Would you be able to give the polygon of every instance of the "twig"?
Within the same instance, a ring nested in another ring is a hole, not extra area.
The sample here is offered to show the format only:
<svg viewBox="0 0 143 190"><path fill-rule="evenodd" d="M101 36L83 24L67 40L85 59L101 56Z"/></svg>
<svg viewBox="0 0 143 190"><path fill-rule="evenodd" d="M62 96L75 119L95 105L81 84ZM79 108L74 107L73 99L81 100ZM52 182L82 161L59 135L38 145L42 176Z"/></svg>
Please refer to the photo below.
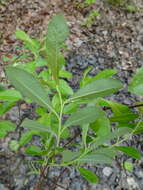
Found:
<svg viewBox="0 0 143 190"><path fill-rule="evenodd" d="M60 174L56 179L54 183L55 184L52 189L52 190L56 190L55 189L57 185L59 186L59 184L58 184L57 184L59 180L68 169L66 168L64 168L60 173ZM61 188L66 189L64 187Z"/></svg>
<svg viewBox="0 0 143 190"><path fill-rule="evenodd" d="M35 188L33 189L36 190L41 190L41 186L42 186L45 175L45 172L48 167L48 162L42 169L41 167L40 173L40 177L38 182Z"/></svg>
<svg viewBox="0 0 143 190"><path fill-rule="evenodd" d="M72 138L70 138L68 142L63 145L63 149L64 148L68 145L77 137L81 134L81 131L80 130L76 133L75 134Z"/></svg>
<svg viewBox="0 0 143 190"><path fill-rule="evenodd" d="M54 180L51 180L51 181L54 185L55 186L54 189L52 188L53 189L51 190L55 190L56 186L64 189L67 190L65 187L57 183L56 182L56 185Z"/></svg>
<svg viewBox="0 0 143 190"><path fill-rule="evenodd" d="M143 107L143 104L134 104L136 105L128 106L130 108Z"/></svg>

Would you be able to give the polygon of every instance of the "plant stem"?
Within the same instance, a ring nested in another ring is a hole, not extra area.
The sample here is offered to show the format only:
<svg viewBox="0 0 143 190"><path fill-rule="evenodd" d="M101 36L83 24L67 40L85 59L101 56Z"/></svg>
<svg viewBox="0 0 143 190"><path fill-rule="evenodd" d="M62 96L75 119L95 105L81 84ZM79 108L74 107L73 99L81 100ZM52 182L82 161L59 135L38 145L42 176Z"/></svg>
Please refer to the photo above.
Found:
<svg viewBox="0 0 143 190"><path fill-rule="evenodd" d="M60 109L59 122L58 133L57 144L57 148L59 146L60 140L61 131L62 125L62 117L64 105L62 98L62 96L58 86L56 88L59 96L60 102L60 107L61 105Z"/></svg>
<svg viewBox="0 0 143 190"><path fill-rule="evenodd" d="M117 142L109 147L109 148L113 148L113 147L117 146L123 142L129 139L130 136L132 136L142 121L142 119L140 119L136 126L132 131L133 132L129 133L126 137L125 135L125 138Z"/></svg>

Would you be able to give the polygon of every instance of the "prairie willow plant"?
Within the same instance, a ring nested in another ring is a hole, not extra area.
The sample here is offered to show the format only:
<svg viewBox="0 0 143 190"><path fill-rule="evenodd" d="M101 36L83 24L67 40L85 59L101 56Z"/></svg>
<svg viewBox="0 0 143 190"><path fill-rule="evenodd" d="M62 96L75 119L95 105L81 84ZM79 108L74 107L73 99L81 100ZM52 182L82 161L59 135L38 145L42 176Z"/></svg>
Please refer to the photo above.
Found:
<svg viewBox="0 0 143 190"><path fill-rule="evenodd" d="M69 35L69 29L62 14L53 17L48 26L47 34L42 41L37 40L30 37L23 31L19 30L16 31L17 38L23 41L25 46L31 53L34 60L21 65L17 62L5 67L6 76L15 89L8 89L1 85L0 87L1 115L5 113L20 100L30 103L34 102L37 103L36 112L39 117L35 120L24 119L17 127L26 128L20 137L19 141L15 140L11 141L10 146L13 151L18 151L25 146L25 154L33 156L38 156L39 160L40 168L35 171L40 176L35 189L40 189L45 175L46 177L47 168L57 166L66 168L71 166L76 168L85 179L92 183L98 183L99 179L96 174L85 168L85 164L89 164L95 166L99 164L113 164L114 159L118 154L123 153L135 159L142 159L139 151L132 147L127 146L123 146L123 142L133 135L143 131L143 127L141 102L137 103L133 106L123 105L103 98L119 91L123 88L123 84L112 76L118 71L111 69L107 69L92 77L88 75L90 68L85 71L80 82L80 89L74 92L68 83L68 79L72 78L72 74L64 69L65 61L61 51L64 46L64 42ZM141 96L143 93L143 68L140 68L130 83L129 87L129 91ZM16 125L9 120L0 121L0 136L5 137L9 131L15 131ZM32 136L39 136L41 142L39 146L32 144ZM80 142L75 144L75 138L80 135ZM109 117L106 112L109 108L113 113ZM77 128L79 133L71 134L71 128L76 131ZM40 72L36 72L38 67L42 68ZM136 113L131 109L137 107ZM112 141L114 144L108 144Z"/></svg>

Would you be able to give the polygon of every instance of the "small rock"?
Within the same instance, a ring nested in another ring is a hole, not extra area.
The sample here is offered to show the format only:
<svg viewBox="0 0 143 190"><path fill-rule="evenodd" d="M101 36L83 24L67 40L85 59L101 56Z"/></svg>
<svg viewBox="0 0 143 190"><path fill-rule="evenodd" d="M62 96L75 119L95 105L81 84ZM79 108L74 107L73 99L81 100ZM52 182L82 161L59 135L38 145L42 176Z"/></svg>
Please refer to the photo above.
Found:
<svg viewBox="0 0 143 190"><path fill-rule="evenodd" d="M141 171L136 171L135 174L137 177L141 179L142 178L143 180L143 171L139 170Z"/></svg>
<svg viewBox="0 0 143 190"><path fill-rule="evenodd" d="M107 167L103 168L103 171L102 171L104 175L108 177L113 173L113 169L109 167Z"/></svg>
<svg viewBox="0 0 143 190"><path fill-rule="evenodd" d="M63 190L63 188L59 187L57 187L56 190Z"/></svg>
<svg viewBox="0 0 143 190"><path fill-rule="evenodd" d="M101 64L104 64L105 62L103 58L98 58L98 62Z"/></svg>
<svg viewBox="0 0 143 190"><path fill-rule="evenodd" d="M133 188L134 189L138 188L138 184L136 182L133 177L128 177L127 180L128 186L129 184L131 190Z"/></svg>

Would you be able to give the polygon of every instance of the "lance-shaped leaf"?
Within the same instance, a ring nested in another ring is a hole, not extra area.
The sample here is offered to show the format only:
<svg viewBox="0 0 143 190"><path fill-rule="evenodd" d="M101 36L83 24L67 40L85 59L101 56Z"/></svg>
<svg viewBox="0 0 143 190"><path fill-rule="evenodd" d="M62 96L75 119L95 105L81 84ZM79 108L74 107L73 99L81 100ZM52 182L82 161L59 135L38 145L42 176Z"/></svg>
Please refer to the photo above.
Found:
<svg viewBox="0 0 143 190"><path fill-rule="evenodd" d="M98 80L97 80L87 85L76 92L71 98L71 99L84 98L91 98L89 99L94 98L103 97L111 94L117 91L123 87L122 83L119 80L111 78L103 79L105 78Z"/></svg>
<svg viewBox="0 0 143 190"><path fill-rule="evenodd" d="M48 151L47 150L43 150L39 147L34 145L30 145L32 146L27 147L25 151L26 153L26 154L30 155L34 155L41 156L46 155Z"/></svg>
<svg viewBox="0 0 143 190"><path fill-rule="evenodd" d="M13 102L9 101L11 102L6 102L0 103L0 116L1 116L11 109L16 103L16 102L11 101Z"/></svg>
<svg viewBox="0 0 143 190"><path fill-rule="evenodd" d="M42 106L46 108L48 108L53 111L52 106L51 108L51 103L44 88L43 87L35 77L31 74L26 71L19 68L9 66L7 67L6 68L6 73L8 77L8 78L12 84L13 84L16 89L20 91L20 92L23 96L28 98Z"/></svg>
<svg viewBox="0 0 143 190"><path fill-rule="evenodd" d="M117 73L117 70L113 69L106 69L98 73L97 74L95 77L91 77L95 80L98 80L104 78L108 78L113 77L111 76Z"/></svg>
<svg viewBox="0 0 143 190"><path fill-rule="evenodd" d="M46 57L48 64L53 76L53 77L57 84L58 82L59 71L61 67L64 63L64 58L60 52L61 46L67 37L68 37L69 33L68 27L65 19L63 15L59 14L59 15L54 16L50 22L48 26L48 29L46 41Z"/></svg>
<svg viewBox="0 0 143 190"><path fill-rule="evenodd" d="M39 135L39 131L34 130L30 130L30 131L25 132L27 133L22 134L22 135L19 141L19 146L21 147L28 143L32 140L32 136L35 135Z"/></svg>
<svg viewBox="0 0 143 190"><path fill-rule="evenodd" d="M83 176L87 181L91 183L96 184L99 182L99 178L97 177L95 173L91 172L91 171L84 168L78 168L79 173L80 171L81 176Z"/></svg>
<svg viewBox="0 0 143 190"><path fill-rule="evenodd" d="M111 127L110 124L108 117L106 116L105 112L102 112L102 114L99 119L94 122L90 124L90 128L92 128L92 130L96 132L98 136L108 136L108 134L110 134Z"/></svg>
<svg viewBox="0 0 143 190"><path fill-rule="evenodd" d="M72 114L67 120L64 125L64 127L66 127L74 125L81 125L90 123L96 120L100 117L101 111L102 110L98 107L94 106L89 106L78 110L77 112Z"/></svg>
<svg viewBox="0 0 143 190"><path fill-rule="evenodd" d="M62 14L57 14L59 15L54 16L50 22L48 26L47 39L47 45L49 46L53 46L53 47L61 45L61 43L63 43L68 36L69 35L69 31L68 26L64 17Z"/></svg>
<svg viewBox="0 0 143 190"><path fill-rule="evenodd" d="M113 159L117 154L117 152L115 148L111 148L110 146L105 148L100 148L94 151L92 151L92 154L101 154L102 155L107 156Z"/></svg>
<svg viewBox="0 0 143 190"><path fill-rule="evenodd" d="M4 90L0 92L0 100L5 101L17 101L23 98L22 97L21 95L18 91L14 90L6 89L8 90Z"/></svg>
<svg viewBox="0 0 143 190"><path fill-rule="evenodd" d="M111 107L112 110L114 114L111 118L110 116L110 121L113 122L126 123L128 126L129 122L130 122L135 120L138 116L138 114L135 114L128 106L116 103L116 102L111 101L101 98L99 98L98 101L99 105L104 106Z"/></svg>
<svg viewBox="0 0 143 190"><path fill-rule="evenodd" d="M0 119L0 139L2 136L2 138L6 136L8 132L14 131L16 127L16 125L10 121L8 120L2 121L4 120L1 121Z"/></svg>
<svg viewBox="0 0 143 190"><path fill-rule="evenodd" d="M87 155L83 157L78 161L81 163L87 163L90 164L88 163L95 164L112 164L112 160L111 157L105 156L107 155L99 154L90 154L88 155Z"/></svg>
<svg viewBox="0 0 143 190"><path fill-rule="evenodd" d="M29 49L34 53L38 53L38 49L40 48L40 44L39 44L38 40L33 39L29 37L29 35L25 33L25 32L21 30L17 30L15 33L16 37L21 40L25 42L25 47Z"/></svg>
<svg viewBox="0 0 143 190"><path fill-rule="evenodd" d="M116 149L120 151L133 158L138 159L140 160L141 158L141 153L139 151L132 147L121 146L117 146Z"/></svg>
<svg viewBox="0 0 143 190"><path fill-rule="evenodd" d="M141 95L142 97L143 93L143 67L139 68L141 69L138 69L131 82L129 86L129 91L138 95Z"/></svg>
<svg viewBox="0 0 143 190"><path fill-rule="evenodd" d="M81 153L79 152L73 152L69 150L66 150L61 153L61 154L63 158L63 160L62 158L63 162L68 162L77 158Z"/></svg>
<svg viewBox="0 0 143 190"><path fill-rule="evenodd" d="M24 41L32 42L31 41L31 39L28 34L27 35L24 31L20 30L17 30L15 33L16 37L21 40Z"/></svg>
<svg viewBox="0 0 143 190"><path fill-rule="evenodd" d="M109 142L111 140L115 138L117 138L121 137L125 135L127 135L132 132L132 129L124 127L125 128L120 128L115 130L115 131L110 133L110 134L107 135L109 136L103 136L96 139L95 138L95 142L92 142L90 146L90 149L91 151L95 149L99 146Z"/></svg>
<svg viewBox="0 0 143 190"><path fill-rule="evenodd" d="M24 121L24 122L20 125L24 127L32 130L36 130L42 132L46 132L53 133L50 129L50 127L46 126L39 122L32 120L27 120L29 119L25 120Z"/></svg>

